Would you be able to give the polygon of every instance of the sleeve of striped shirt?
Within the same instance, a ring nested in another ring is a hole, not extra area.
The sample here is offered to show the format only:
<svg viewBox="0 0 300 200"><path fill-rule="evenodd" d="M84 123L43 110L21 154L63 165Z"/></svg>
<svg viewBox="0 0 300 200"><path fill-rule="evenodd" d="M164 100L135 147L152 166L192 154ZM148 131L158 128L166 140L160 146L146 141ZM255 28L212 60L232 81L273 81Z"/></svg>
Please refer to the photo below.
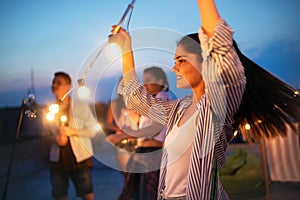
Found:
<svg viewBox="0 0 300 200"><path fill-rule="evenodd" d="M199 101L198 107L201 117L197 118L197 133L195 137L194 147L191 160L191 164L189 178L189 183L187 189L188 199L211 199L215 195L217 190L218 199L228 199L226 194L223 190L221 184L215 182L219 180L213 177L217 175L215 168L223 165L224 159L223 146L227 146L223 138L224 125L231 122L236 111L241 101L246 82L243 67L232 45L233 41L232 37L233 33L232 29L227 25L222 18L218 22L213 36L209 38L205 35L201 28L199 32L199 37L201 44L203 60L202 67L202 76L205 83L205 101Z"/></svg>
<svg viewBox="0 0 300 200"><path fill-rule="evenodd" d="M132 109L139 113L139 114L150 118L156 122L165 125L167 125L168 120L170 112L175 102L175 100L171 100L163 98L154 98L152 95L148 94L144 88L139 82L136 76L133 76L127 85L125 87L123 80L120 83L118 87L118 93L122 95L124 97L126 106L130 109Z"/></svg>
<svg viewBox="0 0 300 200"><path fill-rule="evenodd" d="M202 54L204 60L202 66L202 74L206 87L206 94L209 98L213 111L219 118L220 124L231 123L234 115L240 104L246 84L246 78L244 73L244 69L233 46L233 31L221 17L216 26L214 37L209 38L205 35L202 29L199 30L199 38L201 42Z"/></svg>

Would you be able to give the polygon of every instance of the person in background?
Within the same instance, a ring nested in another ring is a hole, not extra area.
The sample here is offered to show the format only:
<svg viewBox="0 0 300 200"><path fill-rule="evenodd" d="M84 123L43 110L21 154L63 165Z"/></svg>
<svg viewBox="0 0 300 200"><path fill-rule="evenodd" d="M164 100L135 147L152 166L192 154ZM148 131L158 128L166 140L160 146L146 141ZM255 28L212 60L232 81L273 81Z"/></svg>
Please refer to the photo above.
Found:
<svg viewBox="0 0 300 200"><path fill-rule="evenodd" d="M118 147L116 156L120 169L123 173L123 176L125 176L126 167L130 156L130 152L135 152L135 146L137 141L135 137L131 137L127 135L123 134L123 128L127 127L133 130L138 130L138 122L140 117L137 113L132 110L127 109L122 96L118 94L117 98L113 99L110 104L108 108L105 128L107 132L107 136L106 140L110 142Z"/></svg>
<svg viewBox="0 0 300 200"><path fill-rule="evenodd" d="M46 122L46 128L53 136L53 140L50 151L50 176L52 191L52 198L59 200L66 200L68 197L69 180L71 179L75 187L77 196L84 200L94 200L94 193L91 175L92 161L93 150L91 140L95 135L99 129L99 125L88 104L74 100L68 95L61 103L59 107L59 112L54 120L50 122ZM65 94L71 89L71 78L66 72L55 72L52 84L52 93L56 96L56 100L60 101ZM60 118L64 115L64 119Z"/></svg>
<svg viewBox="0 0 300 200"><path fill-rule="evenodd" d="M139 130L131 130L127 128L123 128L123 137L132 137L131 135L138 136L136 135L147 136L137 138L136 154L132 154L128 163L127 170L132 172L127 174L124 187L118 199L123 200L131 199L134 200L148 200L157 199L157 193L161 159L161 149L164 143L166 130L166 127L159 124L147 117L141 115L139 122ZM145 69L143 75L144 88L152 97L160 99L170 99L168 92L169 88L169 85L166 74L162 68L154 66ZM152 155L142 157L139 155L151 153L152 152L156 152Z"/></svg>

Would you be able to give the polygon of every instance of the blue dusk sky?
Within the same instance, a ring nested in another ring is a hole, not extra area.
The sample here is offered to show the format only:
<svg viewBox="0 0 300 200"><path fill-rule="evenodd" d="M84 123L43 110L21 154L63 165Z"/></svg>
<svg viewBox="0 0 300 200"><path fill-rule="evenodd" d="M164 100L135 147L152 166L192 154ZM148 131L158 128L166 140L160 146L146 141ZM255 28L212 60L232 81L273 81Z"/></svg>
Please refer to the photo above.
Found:
<svg viewBox="0 0 300 200"><path fill-rule="evenodd" d="M26 98L28 90L31 86L31 75L33 70L35 92L38 103L47 103L53 100L50 87L54 71L64 71L69 72L74 81L84 70L95 49L105 42L110 33L111 25L117 24L130 1L125 0L10 0L0 0L0 87L0 107L8 107L20 105L22 98ZM245 54L270 72L296 88L300 89L300 37L300 29L299 22L300 0L216 0L220 15L228 22L235 32L234 37ZM136 0L130 26L130 33L138 29L155 28L182 35L198 31L200 24L196 1L162 0ZM116 82L121 75L120 71L121 67L98 78L96 73L102 70L99 63L93 67L93 75L86 76L86 82L97 84L93 97L97 101L107 102L112 96L112 91ZM171 51L165 55L155 54L159 64L171 67L174 63ZM168 76L172 86L171 90L178 96L184 95L186 93L175 89L175 77L168 71ZM137 63L143 64L143 56L148 53L144 51L136 54ZM143 40L147 41L147 33Z"/></svg>

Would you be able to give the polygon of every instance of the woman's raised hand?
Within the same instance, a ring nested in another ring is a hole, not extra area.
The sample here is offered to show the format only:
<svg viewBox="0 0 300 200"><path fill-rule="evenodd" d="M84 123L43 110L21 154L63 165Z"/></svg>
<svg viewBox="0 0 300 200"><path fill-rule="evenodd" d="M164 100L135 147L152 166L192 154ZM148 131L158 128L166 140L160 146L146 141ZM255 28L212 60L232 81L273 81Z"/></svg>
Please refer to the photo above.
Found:
<svg viewBox="0 0 300 200"><path fill-rule="evenodd" d="M121 48L123 53L133 50L131 48L131 38L128 32L122 28L119 28L119 29L116 34L115 31L115 29L118 28L115 24L114 26L113 24L111 32L112 33L109 37L109 41L110 43L114 43L118 44Z"/></svg>

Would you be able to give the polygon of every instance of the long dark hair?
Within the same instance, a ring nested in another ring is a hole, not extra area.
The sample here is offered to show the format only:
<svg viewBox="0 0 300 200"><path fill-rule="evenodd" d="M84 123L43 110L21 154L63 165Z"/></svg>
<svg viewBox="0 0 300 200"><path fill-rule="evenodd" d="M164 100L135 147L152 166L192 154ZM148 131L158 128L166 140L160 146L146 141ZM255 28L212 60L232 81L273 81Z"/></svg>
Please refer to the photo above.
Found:
<svg viewBox="0 0 300 200"><path fill-rule="evenodd" d="M287 124L293 127L292 123L296 121L300 123L300 98L297 90L279 79L258 65L243 54L239 49L236 42L234 41L233 45L239 57L244 69L247 80L246 88L244 92L241 104L235 116L235 121L234 128L237 128L240 124L242 125L241 130L244 136L247 136L244 124L251 124L251 132L254 138L258 138L260 136L271 137L279 134L285 137L286 133Z"/></svg>
<svg viewBox="0 0 300 200"><path fill-rule="evenodd" d="M286 134L287 125L293 127L292 122L300 122L300 103L299 92L295 89L268 72L244 55L239 49L236 42L234 40L233 45L244 68L245 74L247 81L246 87L243 96L242 101L234 117L234 121L233 126L234 130L240 130L244 137L250 142L252 139L257 140L261 137L273 137L279 135L285 136ZM193 45L187 45L182 41L186 41L187 36L198 43L197 46L201 49L197 32L183 37L184 38L178 42L178 45L183 45L184 48L191 53L199 53L200 50L195 51ZM249 133L245 127L246 124L250 124L252 136L249 135Z"/></svg>

